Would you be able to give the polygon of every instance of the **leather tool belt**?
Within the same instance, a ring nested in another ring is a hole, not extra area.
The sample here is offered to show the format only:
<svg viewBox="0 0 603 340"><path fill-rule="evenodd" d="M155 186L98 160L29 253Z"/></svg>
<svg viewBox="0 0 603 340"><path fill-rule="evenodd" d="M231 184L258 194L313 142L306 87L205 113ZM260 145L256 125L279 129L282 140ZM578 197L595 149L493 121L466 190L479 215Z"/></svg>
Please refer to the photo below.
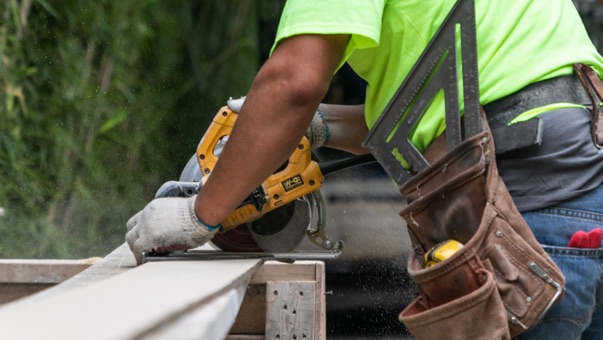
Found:
<svg viewBox="0 0 603 340"><path fill-rule="evenodd" d="M542 128L541 118L537 117L526 121L508 125L513 119L523 112L536 108L557 103L570 103L582 105L591 111L592 115L591 133L593 141L599 149L603 144L603 117L600 106L603 99L603 84L591 67L583 64L574 64L574 74L549 79L531 84L512 94L484 106L484 110L495 141L501 141L496 143L497 154L503 154L509 151L516 150L529 146L541 144Z"/></svg>
<svg viewBox="0 0 603 340"><path fill-rule="evenodd" d="M594 144L600 149L603 145L603 115L601 111L601 104L603 100L603 83L599 77L590 66L582 64L574 64L574 71L587 93L591 104L589 108L592 114L591 132Z"/></svg>
<svg viewBox="0 0 603 340"><path fill-rule="evenodd" d="M577 75L572 74L538 82L531 84L516 92L510 95L497 100L484 106L490 128L494 130L505 126L517 116L525 111L555 103L574 103L589 106L592 102L579 79Z"/></svg>
<svg viewBox="0 0 603 340"><path fill-rule="evenodd" d="M565 283L563 275L533 236L532 232L516 208L497 170L492 134L487 130L462 142L457 148L441 157L438 153L425 153L440 158L399 189L409 204L399 213L405 219L415 255L409 257L408 272L419 287L419 295L398 317L418 339L508 339L517 335L535 325L552 304L562 298ZM450 239L461 242L465 246L446 260L425 270L423 260L426 252L441 242Z"/></svg>

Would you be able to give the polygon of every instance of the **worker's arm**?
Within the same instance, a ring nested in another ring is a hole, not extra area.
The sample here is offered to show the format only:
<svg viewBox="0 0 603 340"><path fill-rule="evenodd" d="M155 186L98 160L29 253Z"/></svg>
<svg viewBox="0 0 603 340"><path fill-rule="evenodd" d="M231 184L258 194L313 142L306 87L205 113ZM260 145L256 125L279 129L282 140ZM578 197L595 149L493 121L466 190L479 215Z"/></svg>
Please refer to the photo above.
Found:
<svg viewBox="0 0 603 340"><path fill-rule="evenodd" d="M197 215L205 224L216 225L222 222L244 199L250 192L256 188L280 166L286 161L300 141L312 119L316 110L327 91L334 73L341 60L348 41L348 35L299 35L281 41L257 75L242 107L233 130L214 170L197 197L195 209ZM334 141L338 138L334 130Z"/></svg>
<svg viewBox="0 0 603 340"><path fill-rule="evenodd" d="M328 36L304 35L287 39L279 43L272 56L260 70L254 81L223 151L212 173L197 195L187 198L156 198L128 221L126 239L139 264L143 252L153 250L161 252L194 248L208 241L217 231L217 227L246 197L287 160L299 143L328 88L332 77L343 55L348 40L347 36ZM344 145L342 131L334 126L332 143ZM329 112L326 116L336 120L343 111L324 109Z"/></svg>
<svg viewBox="0 0 603 340"><path fill-rule="evenodd" d="M361 144L368 132L364 117L364 105L346 105L320 104L318 109L315 114L310 125L307 129L305 134L313 148L323 147L324 146L345 151L356 154L361 154L368 153L367 149L362 147ZM229 99L227 103L229 108L235 112L240 112L243 104L245 103L245 97L237 99Z"/></svg>
<svg viewBox="0 0 603 340"><path fill-rule="evenodd" d="M364 105L342 105L320 104L319 109L323 115L327 127L329 131L329 138L325 146L328 147L350 152L356 154L363 154L368 153L367 149L362 147L361 144L368 132L364 117Z"/></svg>

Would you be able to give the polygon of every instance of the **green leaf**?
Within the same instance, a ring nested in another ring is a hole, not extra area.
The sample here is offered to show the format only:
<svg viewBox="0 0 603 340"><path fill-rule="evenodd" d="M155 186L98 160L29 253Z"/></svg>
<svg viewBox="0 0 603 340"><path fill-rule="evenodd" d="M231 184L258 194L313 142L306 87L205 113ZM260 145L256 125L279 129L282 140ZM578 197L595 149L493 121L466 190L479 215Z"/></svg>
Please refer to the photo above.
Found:
<svg viewBox="0 0 603 340"><path fill-rule="evenodd" d="M113 117L112 117L108 120L100 127L99 132L101 134L103 134L114 128L121 123L126 120L128 114L126 111L122 111L117 115Z"/></svg>

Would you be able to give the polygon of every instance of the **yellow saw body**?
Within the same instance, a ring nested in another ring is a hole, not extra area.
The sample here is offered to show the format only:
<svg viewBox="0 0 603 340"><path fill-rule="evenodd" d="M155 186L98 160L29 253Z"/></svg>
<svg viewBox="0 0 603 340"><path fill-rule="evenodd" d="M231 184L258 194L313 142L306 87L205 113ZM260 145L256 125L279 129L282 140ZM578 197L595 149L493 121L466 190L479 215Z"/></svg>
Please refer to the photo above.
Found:
<svg viewBox="0 0 603 340"><path fill-rule="evenodd" d="M253 221L276 209L294 201L319 189L324 181L324 177L317 162L312 159L312 152L308 139L304 136L295 150L291 155L286 163L272 175L223 221L223 232ZM198 163L202 176L203 184L211 174L217 162L223 146L227 142L228 138L237 119L238 114L226 106L221 108L198 145L196 154Z"/></svg>

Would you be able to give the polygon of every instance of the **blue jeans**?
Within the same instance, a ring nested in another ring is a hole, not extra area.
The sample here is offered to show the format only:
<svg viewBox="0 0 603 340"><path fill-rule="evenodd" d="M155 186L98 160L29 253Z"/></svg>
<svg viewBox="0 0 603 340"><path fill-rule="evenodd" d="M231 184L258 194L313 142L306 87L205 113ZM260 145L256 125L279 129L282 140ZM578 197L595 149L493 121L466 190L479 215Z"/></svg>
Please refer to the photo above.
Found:
<svg viewBox="0 0 603 340"><path fill-rule="evenodd" d="M541 322L533 329L519 336L518 339L603 339L603 248L591 249L568 248L567 245L572 235L579 230L588 231L603 226L603 185L595 189L583 196L549 208L521 213L531 228L536 238L565 275L566 283L566 290L564 298L548 311Z"/></svg>

